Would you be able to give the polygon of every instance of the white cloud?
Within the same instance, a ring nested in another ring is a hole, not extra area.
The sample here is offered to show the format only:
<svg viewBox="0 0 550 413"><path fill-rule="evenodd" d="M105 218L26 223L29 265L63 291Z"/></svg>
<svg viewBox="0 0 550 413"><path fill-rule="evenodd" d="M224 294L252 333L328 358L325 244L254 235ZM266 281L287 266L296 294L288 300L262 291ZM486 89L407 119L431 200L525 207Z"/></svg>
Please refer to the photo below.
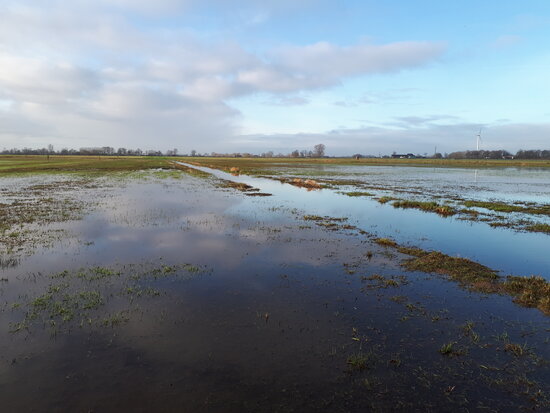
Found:
<svg viewBox="0 0 550 413"><path fill-rule="evenodd" d="M443 43L423 42L398 42L382 45L364 44L349 46L340 46L326 42L320 42L303 47L293 46L282 48L275 52L276 60L281 62L282 66L297 73L312 75L324 79L328 82L334 81L347 76L393 72L426 64L441 56L446 47Z"/></svg>
<svg viewBox="0 0 550 413"><path fill-rule="evenodd" d="M5 146L24 146L42 139L44 145L52 141L58 146L96 145L186 148L191 141L197 150L217 150L222 142L238 133L240 114L226 103L233 99L253 93L272 94L271 103L286 106L306 104L308 100L297 95L301 92L336 85L351 77L380 73L391 73L432 63L445 51L445 44L425 42L400 42L381 45L363 44L345 46L324 42L303 46L287 45L264 53L247 50L231 39L211 38L205 39L182 27L164 29L135 22L128 13L141 13L146 20L149 13L176 14L203 6L194 0L163 0L155 2L122 0L108 1L77 0L70 2L56 0L43 7L29 1L5 1L0 7L0 99L10 104L0 106L0 137ZM260 24L275 11L295 7L291 1L262 3L261 8L254 1L242 1L247 13L240 13L254 24ZM228 9L221 1L210 0L211 4Z"/></svg>
<svg viewBox="0 0 550 413"><path fill-rule="evenodd" d="M96 88L99 81L97 75L93 71L75 66L71 63L61 62L50 62L39 59L24 58L8 54L0 54L0 85L2 93L7 98L20 103L27 102L49 104L54 104L80 98Z"/></svg>

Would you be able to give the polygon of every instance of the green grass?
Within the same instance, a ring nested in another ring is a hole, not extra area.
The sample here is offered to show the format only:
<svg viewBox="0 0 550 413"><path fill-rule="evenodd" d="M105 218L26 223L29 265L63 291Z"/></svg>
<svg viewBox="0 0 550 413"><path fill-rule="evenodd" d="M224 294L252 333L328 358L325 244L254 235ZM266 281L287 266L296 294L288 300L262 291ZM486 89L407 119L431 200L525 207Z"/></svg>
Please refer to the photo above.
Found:
<svg viewBox="0 0 550 413"><path fill-rule="evenodd" d="M389 247L397 247L398 245L396 242L388 238L378 238L374 241L378 244L382 246Z"/></svg>
<svg viewBox="0 0 550 413"><path fill-rule="evenodd" d="M471 321L467 321L462 327L462 330L465 336L470 337L471 341L475 343L479 342L480 338L479 334L474 331L475 324Z"/></svg>
<svg viewBox="0 0 550 413"><path fill-rule="evenodd" d="M55 330L74 327L74 323L80 320L80 326L86 325L95 326L100 325L113 327L128 320L132 304L140 298L149 298L161 296L162 291L149 284L158 279L186 280L206 272L206 268L187 263L180 264L151 266L143 264L134 265L130 264L123 267L123 271L108 267L94 266L71 271L66 270L49 275L50 284L42 286L41 291L21 302L11 303L11 309L19 314L20 320L11 325L11 332L17 332L41 324L50 326ZM130 307L111 315L105 314L114 298L118 305L125 303L120 298L126 299L126 305Z"/></svg>
<svg viewBox="0 0 550 413"><path fill-rule="evenodd" d="M411 271L417 271L437 273L447 275L454 280L464 283L470 283L478 281L495 280L499 277L494 270L475 262L464 258L452 257L437 251L424 251L414 253L419 255L407 260L403 264L405 268Z"/></svg>
<svg viewBox="0 0 550 413"><path fill-rule="evenodd" d="M453 342L449 342L441 346L440 350L439 348L439 353L443 355L450 356L456 354L457 354L457 352L454 347L454 345L457 343Z"/></svg>
<svg viewBox="0 0 550 413"><path fill-rule="evenodd" d="M356 197L373 196L375 195L369 192L353 191L349 192L339 192L342 194L351 197Z"/></svg>
<svg viewBox="0 0 550 413"><path fill-rule="evenodd" d="M410 208L417 209L429 212L434 212L442 216L450 216L456 214L456 212L451 206L445 205L441 205L435 202L409 201L411 200L400 200L393 202L392 206L396 208Z"/></svg>
<svg viewBox="0 0 550 413"><path fill-rule="evenodd" d="M468 208L474 207L488 209L497 212L507 212L505 213L517 212L529 214L550 215L550 205L534 206L524 206L502 203L504 202L477 201L470 200L463 203Z"/></svg>
<svg viewBox="0 0 550 413"><path fill-rule="evenodd" d="M48 157L40 155L0 155L0 176L21 173L32 173L77 172L97 172L120 171L133 171L156 168L171 168L167 160L174 158L154 157L137 157L130 156L126 157L108 156L61 156L53 155Z"/></svg>
<svg viewBox="0 0 550 413"><path fill-rule="evenodd" d="M389 238L379 238L374 241L383 246L395 248L401 253L412 257L403 261L401 265L409 271L417 271L440 274L446 276L472 291L484 293L503 294L511 296L514 302L524 307L537 308L545 314L550 316L550 282L541 276L499 276L495 270L465 258L450 256L437 251L428 251L414 247L401 246Z"/></svg>
<svg viewBox="0 0 550 413"><path fill-rule="evenodd" d="M549 224L545 224L539 223L540 224L535 224L527 226L526 229L527 231L534 232L550 233L550 226Z"/></svg>
<svg viewBox="0 0 550 413"><path fill-rule="evenodd" d="M388 196L383 196L378 199L378 201L379 203L384 204L390 201L398 200L399 199L394 197Z"/></svg>
<svg viewBox="0 0 550 413"><path fill-rule="evenodd" d="M510 353L517 357L519 357L523 356L529 352L529 351L526 344L522 345L515 343L506 343L504 347L505 351Z"/></svg>
<svg viewBox="0 0 550 413"><path fill-rule="evenodd" d="M356 370L362 370L367 369L372 357L370 353L364 353L360 352L350 355L348 358L347 363L350 367L351 369Z"/></svg>
<svg viewBox="0 0 550 413"><path fill-rule="evenodd" d="M525 307L537 308L545 313L550 315L550 283L545 279L539 276L522 277L520 276L508 276L502 284L501 288L503 292L513 296L515 302Z"/></svg>
<svg viewBox="0 0 550 413"><path fill-rule="evenodd" d="M431 167L455 167L470 168L493 167L532 167L545 168L550 167L550 160L463 160L441 159L398 159L376 158L363 158L359 159L349 158L238 158L188 157L180 159L183 161L213 168L225 170L229 172L232 167L239 168L240 173L251 174L273 173L272 168L301 167L307 167L317 165L383 165Z"/></svg>

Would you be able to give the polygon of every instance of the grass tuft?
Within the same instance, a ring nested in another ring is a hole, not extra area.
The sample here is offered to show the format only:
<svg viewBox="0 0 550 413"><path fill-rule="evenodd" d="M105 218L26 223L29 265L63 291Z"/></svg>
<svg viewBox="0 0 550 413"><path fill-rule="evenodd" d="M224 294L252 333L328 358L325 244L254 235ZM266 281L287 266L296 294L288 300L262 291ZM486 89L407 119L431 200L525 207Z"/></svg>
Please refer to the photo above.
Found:
<svg viewBox="0 0 550 413"><path fill-rule="evenodd" d="M398 200L391 205L397 208L410 208L417 209L429 212L434 212L442 216L448 216L455 215L456 211L452 207L448 205L441 205L435 202L409 201L411 200Z"/></svg>

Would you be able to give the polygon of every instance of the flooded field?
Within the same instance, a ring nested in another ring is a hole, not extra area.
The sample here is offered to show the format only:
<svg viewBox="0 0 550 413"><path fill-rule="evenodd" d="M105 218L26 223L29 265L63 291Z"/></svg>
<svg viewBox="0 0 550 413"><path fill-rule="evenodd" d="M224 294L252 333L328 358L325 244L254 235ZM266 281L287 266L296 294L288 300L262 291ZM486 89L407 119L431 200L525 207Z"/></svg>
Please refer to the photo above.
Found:
<svg viewBox="0 0 550 413"><path fill-rule="evenodd" d="M547 411L550 407L550 317L550 294L544 280L550 278L549 233L527 229L550 224L550 216L545 213L550 197L550 170L482 170L338 166L277 168L254 176L232 174L204 167L191 170L180 164L181 169L75 174L17 175L0 177L0 201L2 208L0 298L0 395L5 411L199 411L210 412L271 411L424 411ZM449 266L474 268L477 279L458 278L447 266L425 271L419 263L437 252ZM500 213L482 206L466 206L467 201L502 203L522 208ZM436 212L395 206L398 201L437 202ZM287 180L313 178L323 189L298 187ZM520 276L532 276L538 288L519 292ZM437 208L446 205L454 212L443 217Z"/></svg>

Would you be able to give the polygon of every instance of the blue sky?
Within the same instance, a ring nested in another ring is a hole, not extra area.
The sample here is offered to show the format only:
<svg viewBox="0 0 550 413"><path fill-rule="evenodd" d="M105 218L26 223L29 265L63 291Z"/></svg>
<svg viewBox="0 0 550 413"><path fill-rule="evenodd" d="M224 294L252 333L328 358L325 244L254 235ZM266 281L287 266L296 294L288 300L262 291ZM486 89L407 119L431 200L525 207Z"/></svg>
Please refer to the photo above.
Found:
<svg viewBox="0 0 550 413"><path fill-rule="evenodd" d="M156 0L83 0L42 2L2 0L0 10L0 147L42 147L51 143L56 147L108 146L149 149L209 152L288 152L294 149L310 149L315 143L325 143L328 155L371 154L398 152L432 153L436 146L441 153L474 148L476 131L483 127L483 149L550 148L550 46L550 3L546 1L350 1Z"/></svg>

